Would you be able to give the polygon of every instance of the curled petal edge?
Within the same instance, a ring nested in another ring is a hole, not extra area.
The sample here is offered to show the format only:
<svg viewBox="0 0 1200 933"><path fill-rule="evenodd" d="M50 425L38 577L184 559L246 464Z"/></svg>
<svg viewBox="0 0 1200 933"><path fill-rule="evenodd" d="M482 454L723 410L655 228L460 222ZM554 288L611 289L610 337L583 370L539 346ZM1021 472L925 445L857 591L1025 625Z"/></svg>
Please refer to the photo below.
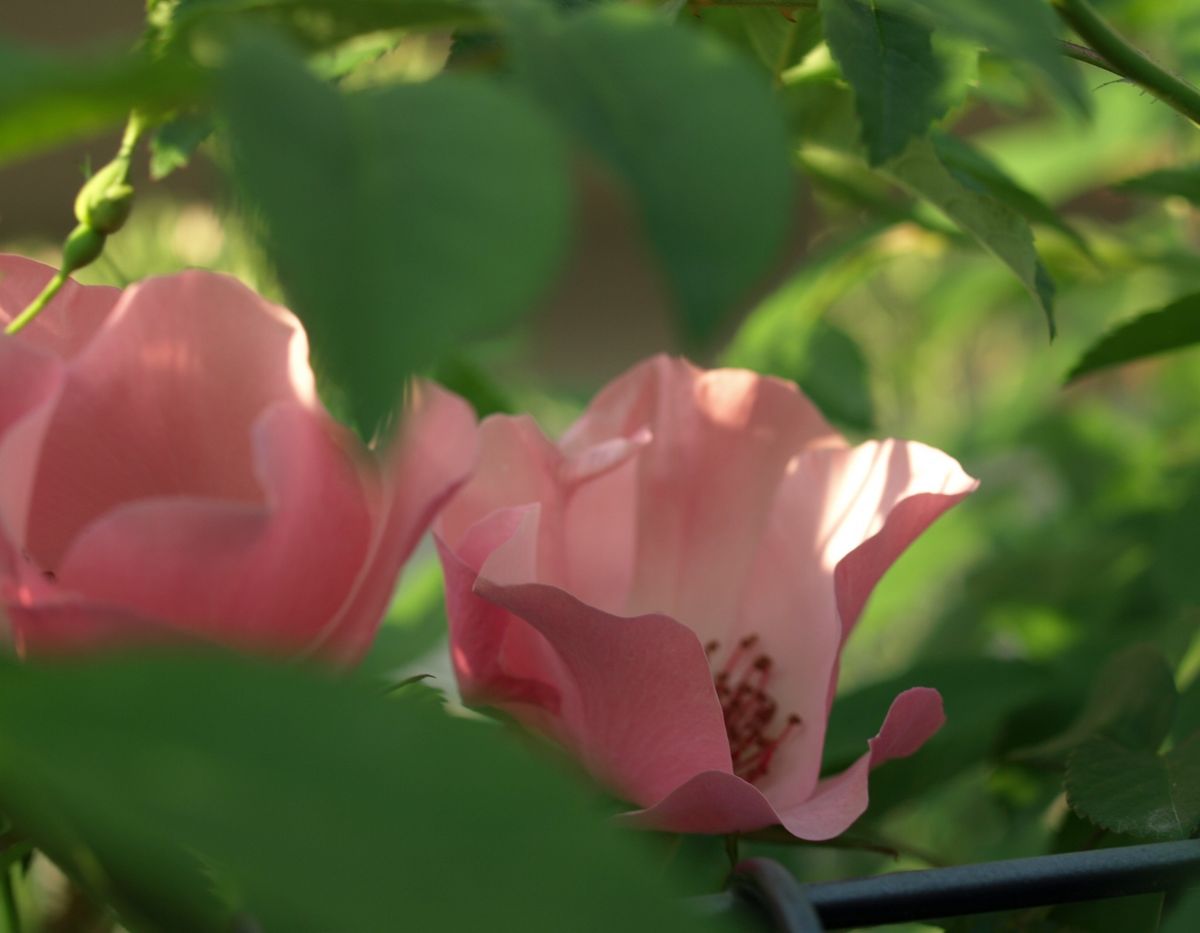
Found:
<svg viewBox="0 0 1200 933"><path fill-rule="evenodd" d="M723 834L751 832L779 824L796 837L814 842L834 838L849 828L868 807L868 772L888 761L909 756L939 730L945 720L940 693L930 688L916 687L899 694L891 705L878 734L868 741L868 751L846 770L819 782L813 794L801 804L778 811L760 790L735 775L720 771L707 771L695 775L654 806L621 815L620 820L636 827L683 833Z"/></svg>

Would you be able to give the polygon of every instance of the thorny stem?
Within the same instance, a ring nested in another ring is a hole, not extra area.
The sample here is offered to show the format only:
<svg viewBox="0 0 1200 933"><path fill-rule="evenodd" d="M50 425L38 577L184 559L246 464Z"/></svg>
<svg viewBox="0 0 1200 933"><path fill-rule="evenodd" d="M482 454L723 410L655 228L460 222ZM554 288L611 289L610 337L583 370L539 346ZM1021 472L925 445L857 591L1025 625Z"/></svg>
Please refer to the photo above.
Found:
<svg viewBox="0 0 1200 933"><path fill-rule="evenodd" d="M1108 69L1136 84L1196 123L1200 125L1200 90L1185 80L1165 70L1132 45L1112 28L1086 0L1052 0L1061 19L1074 30L1086 44L1112 67Z"/></svg>

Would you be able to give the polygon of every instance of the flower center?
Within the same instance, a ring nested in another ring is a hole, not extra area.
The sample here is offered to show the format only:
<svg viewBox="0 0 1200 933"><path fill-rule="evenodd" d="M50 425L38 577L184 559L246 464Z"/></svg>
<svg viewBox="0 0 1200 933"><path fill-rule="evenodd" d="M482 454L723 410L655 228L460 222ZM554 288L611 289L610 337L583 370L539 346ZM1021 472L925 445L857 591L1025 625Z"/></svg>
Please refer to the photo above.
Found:
<svg viewBox="0 0 1200 933"><path fill-rule="evenodd" d="M765 776L777 750L790 733L802 727L802 718L795 714L789 714L780 727L776 727L777 703L767 690L773 666L769 655L756 651L759 636L749 635L739 640L719 668L715 666L721 646L716 639L705 644L705 651L713 668L714 682L723 712L725 726L729 740L734 773L752 784Z"/></svg>

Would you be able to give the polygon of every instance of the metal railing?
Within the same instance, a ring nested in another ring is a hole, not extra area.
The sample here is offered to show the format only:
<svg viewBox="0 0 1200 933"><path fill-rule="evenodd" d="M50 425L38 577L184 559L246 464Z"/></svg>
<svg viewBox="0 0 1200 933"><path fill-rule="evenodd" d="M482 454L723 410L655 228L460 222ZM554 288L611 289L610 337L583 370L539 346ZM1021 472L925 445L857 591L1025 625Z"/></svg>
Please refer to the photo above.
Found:
<svg viewBox="0 0 1200 933"><path fill-rule="evenodd" d="M807 885L799 882L782 864L766 858L742 860L733 870L727 892L701 899L702 907L714 913L754 914L780 933L817 933L821 931L936 919L1177 890L1200 882L1200 841L1195 839L990 862L963 866L899 872L852 880Z"/></svg>

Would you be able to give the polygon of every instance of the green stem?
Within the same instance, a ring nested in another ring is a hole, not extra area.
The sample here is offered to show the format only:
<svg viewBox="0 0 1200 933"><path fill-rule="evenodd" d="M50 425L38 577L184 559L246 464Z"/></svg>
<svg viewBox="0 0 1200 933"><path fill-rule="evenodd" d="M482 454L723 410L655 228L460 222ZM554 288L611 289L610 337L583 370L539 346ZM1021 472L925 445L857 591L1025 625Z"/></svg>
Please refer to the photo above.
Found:
<svg viewBox="0 0 1200 933"><path fill-rule="evenodd" d="M1200 125L1200 89L1165 70L1133 46L1109 25L1086 0L1052 0L1061 19L1075 31L1084 42L1110 65L1112 70L1136 84L1194 122Z"/></svg>
<svg viewBox="0 0 1200 933"><path fill-rule="evenodd" d="M59 271L21 313L6 326L4 331L5 335L13 335L17 333L33 320L58 292L68 280L68 273L64 271Z"/></svg>

